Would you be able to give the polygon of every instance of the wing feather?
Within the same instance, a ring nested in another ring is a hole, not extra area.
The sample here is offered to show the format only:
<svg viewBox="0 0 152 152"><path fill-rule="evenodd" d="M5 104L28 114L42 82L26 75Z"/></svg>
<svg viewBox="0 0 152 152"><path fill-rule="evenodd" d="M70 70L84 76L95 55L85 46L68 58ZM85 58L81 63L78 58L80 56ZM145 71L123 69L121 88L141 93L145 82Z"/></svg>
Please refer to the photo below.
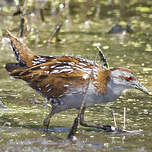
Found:
<svg viewBox="0 0 152 152"><path fill-rule="evenodd" d="M37 91L43 96L49 98L47 99L53 98L57 98L67 92L69 89L82 86L86 84L88 82L89 78L89 73L90 73L92 69L92 65L89 65L88 62L84 62L82 66L78 64L78 60L74 59L71 62L71 57L69 58L64 57L64 58L65 59L61 58L52 59L52 61L39 64L35 66L25 69L18 74L18 78L22 79L28 83L31 87Z"/></svg>

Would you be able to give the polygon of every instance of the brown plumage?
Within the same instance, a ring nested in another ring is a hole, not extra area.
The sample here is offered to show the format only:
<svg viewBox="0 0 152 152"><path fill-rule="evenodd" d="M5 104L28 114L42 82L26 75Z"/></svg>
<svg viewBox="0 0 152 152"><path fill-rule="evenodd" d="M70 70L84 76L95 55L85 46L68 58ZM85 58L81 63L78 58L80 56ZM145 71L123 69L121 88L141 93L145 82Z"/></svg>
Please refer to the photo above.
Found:
<svg viewBox="0 0 152 152"><path fill-rule="evenodd" d="M13 50L15 54L17 59L20 63L21 64L25 65L29 67L32 66L32 61L35 57L35 56L32 51L31 52L29 48L28 48L15 37L8 31L7 30L8 34L8 35L11 41L11 45Z"/></svg>
<svg viewBox="0 0 152 152"><path fill-rule="evenodd" d="M34 89L40 93L40 94L48 99L53 98L57 98L61 95L65 93L69 89L85 85L88 82L89 78L89 74L94 64L92 61L86 60L84 59L71 56L38 56L34 55L34 53L15 37L9 32L8 31L8 35L11 41L11 45L14 52L19 63L10 63L6 65L6 69L10 72L10 75L15 77L16 78L21 79L25 81ZM99 65L95 64L96 73L95 71L92 79L93 79L95 83L94 85L96 86L97 90L101 93L105 93L106 91L106 87L107 79L109 75L109 71L106 70ZM102 82L102 84L99 83Z"/></svg>
<svg viewBox="0 0 152 152"><path fill-rule="evenodd" d="M100 124L89 124L84 121L84 112L86 107L96 104L101 104L114 101L120 96L123 90L128 89L137 89L144 92L144 93L148 94L147 89L143 86L141 84L133 73L133 72L128 69L124 68L120 68L108 69L104 66L85 59L71 56L44 56L34 55L34 53L8 31L8 35L11 41L11 45L14 52L16 56L18 63L6 63L6 69L10 74L12 76L16 78L21 79L25 81L35 90L50 101L52 105L52 110L46 119L44 119L43 125L46 130L49 126L50 118L53 114L73 108L79 109L82 103L83 97L85 90L86 86L88 86L86 101L84 106L79 116L80 118L80 124L86 127L94 127L106 130L107 131L116 131L113 127ZM104 56L100 51L100 56L104 61L106 66L108 64Z"/></svg>

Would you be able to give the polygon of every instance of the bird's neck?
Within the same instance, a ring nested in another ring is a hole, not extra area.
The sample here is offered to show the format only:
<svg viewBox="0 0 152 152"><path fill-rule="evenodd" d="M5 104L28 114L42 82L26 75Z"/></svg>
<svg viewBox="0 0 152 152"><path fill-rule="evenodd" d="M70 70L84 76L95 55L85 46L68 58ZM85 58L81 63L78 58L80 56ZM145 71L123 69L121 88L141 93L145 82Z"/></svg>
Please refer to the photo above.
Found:
<svg viewBox="0 0 152 152"><path fill-rule="evenodd" d="M98 69L97 73L94 74L93 80L93 84L96 88L99 93L104 94L107 92L107 84L109 80L110 72L112 71L108 70L107 70L99 66Z"/></svg>
<svg viewBox="0 0 152 152"><path fill-rule="evenodd" d="M121 93L126 89L124 88L120 85L114 83L113 79L111 77L111 70L107 70L102 68L103 67L98 67L98 72L96 76L96 78L94 75L95 80L94 78L94 85L98 93L104 96L105 98L105 100L109 101L113 101L120 97Z"/></svg>
<svg viewBox="0 0 152 152"><path fill-rule="evenodd" d="M106 94L110 99L108 100L113 101L120 97L121 94L125 89L119 85L116 84L112 81L114 80L109 79L109 81L107 83L107 90Z"/></svg>

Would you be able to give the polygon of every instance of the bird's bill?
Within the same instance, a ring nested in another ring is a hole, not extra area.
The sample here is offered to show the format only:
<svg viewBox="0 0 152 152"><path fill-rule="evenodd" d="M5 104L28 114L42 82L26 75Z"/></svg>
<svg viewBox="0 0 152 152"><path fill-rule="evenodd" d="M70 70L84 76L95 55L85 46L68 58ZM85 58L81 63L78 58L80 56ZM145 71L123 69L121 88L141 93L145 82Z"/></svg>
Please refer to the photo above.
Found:
<svg viewBox="0 0 152 152"><path fill-rule="evenodd" d="M143 92L144 92L144 93L149 95L149 91L140 83L138 83L135 88Z"/></svg>

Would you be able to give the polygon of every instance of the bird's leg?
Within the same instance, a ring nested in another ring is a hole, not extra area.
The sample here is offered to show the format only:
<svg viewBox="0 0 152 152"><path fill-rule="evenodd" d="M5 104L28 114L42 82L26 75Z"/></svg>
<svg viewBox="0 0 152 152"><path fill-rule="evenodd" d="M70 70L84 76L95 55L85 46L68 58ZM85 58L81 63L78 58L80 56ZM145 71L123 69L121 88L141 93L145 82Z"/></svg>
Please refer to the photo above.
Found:
<svg viewBox="0 0 152 152"><path fill-rule="evenodd" d="M79 119L79 114L75 119L70 131L69 132L68 136L67 137L68 140L72 140L77 130Z"/></svg>
<svg viewBox="0 0 152 152"><path fill-rule="evenodd" d="M49 127L50 122L50 118L53 116L52 111L48 114L48 115L43 121L43 130L47 132Z"/></svg>
<svg viewBox="0 0 152 152"><path fill-rule="evenodd" d="M53 99L51 100L52 106L52 108L50 112L47 117L43 120L43 129L46 133L48 130L50 122L50 118L55 114L56 105L56 101Z"/></svg>
<svg viewBox="0 0 152 152"><path fill-rule="evenodd" d="M112 126L108 125L97 124L89 123L85 122L84 119L85 107L84 107L81 114L80 115L80 125L84 126L85 127L91 127L105 130L107 132L114 132L117 131L115 132L120 131L118 129Z"/></svg>

